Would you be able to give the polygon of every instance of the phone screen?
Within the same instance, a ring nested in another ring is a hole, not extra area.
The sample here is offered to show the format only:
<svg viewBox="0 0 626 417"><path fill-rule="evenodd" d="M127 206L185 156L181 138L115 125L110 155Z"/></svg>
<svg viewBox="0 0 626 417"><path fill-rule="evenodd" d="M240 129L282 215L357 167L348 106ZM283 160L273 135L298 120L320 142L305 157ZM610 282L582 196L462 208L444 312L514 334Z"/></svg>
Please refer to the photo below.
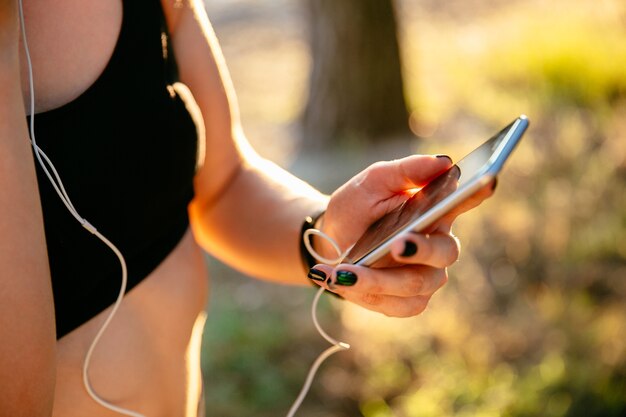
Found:
<svg viewBox="0 0 626 417"><path fill-rule="evenodd" d="M443 215L490 181L500 169L528 125L526 117L521 116L447 170L420 189L399 206L371 225L352 248L343 262L370 265L382 256L382 253L372 254L386 244L390 244L393 238L411 230L418 231L423 230Z"/></svg>

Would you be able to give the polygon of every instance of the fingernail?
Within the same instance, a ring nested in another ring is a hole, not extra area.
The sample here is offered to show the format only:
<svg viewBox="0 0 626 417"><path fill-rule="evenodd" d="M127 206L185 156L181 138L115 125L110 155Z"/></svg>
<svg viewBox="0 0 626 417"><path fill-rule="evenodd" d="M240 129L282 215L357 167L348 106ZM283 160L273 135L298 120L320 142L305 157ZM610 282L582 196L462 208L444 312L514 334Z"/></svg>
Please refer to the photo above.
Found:
<svg viewBox="0 0 626 417"><path fill-rule="evenodd" d="M357 277L356 274L350 271L337 271L336 276L336 282L334 282L338 285L346 286L350 286L354 285L357 281Z"/></svg>
<svg viewBox="0 0 626 417"><path fill-rule="evenodd" d="M412 256L416 254L418 250L417 244L411 241L405 241L405 245L404 250L401 254L400 256L404 257L408 257Z"/></svg>
<svg viewBox="0 0 626 417"><path fill-rule="evenodd" d="M435 155L436 157L437 158L444 158L448 159L451 163L453 162L450 156L442 154Z"/></svg>
<svg viewBox="0 0 626 417"><path fill-rule="evenodd" d="M308 273L308 278L312 280L322 282L326 281L327 277L327 276L323 271L316 269L312 268Z"/></svg>
<svg viewBox="0 0 626 417"><path fill-rule="evenodd" d="M456 165L452 167L452 171L453 171L456 177L456 180L459 180L461 176L461 171L457 164Z"/></svg>

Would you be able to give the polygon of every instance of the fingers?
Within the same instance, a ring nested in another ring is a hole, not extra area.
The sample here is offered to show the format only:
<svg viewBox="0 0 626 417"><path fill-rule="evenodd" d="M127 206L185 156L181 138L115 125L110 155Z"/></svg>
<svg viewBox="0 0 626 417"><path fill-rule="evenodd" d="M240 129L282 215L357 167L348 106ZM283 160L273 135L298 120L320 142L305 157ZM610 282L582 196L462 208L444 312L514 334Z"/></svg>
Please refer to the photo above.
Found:
<svg viewBox="0 0 626 417"><path fill-rule="evenodd" d="M439 268L443 268L452 265L458 258L460 254L460 244L457 238L451 234L438 232L431 234L427 234L409 233L394 242L391 247L391 254L394 260L403 264L421 264Z"/></svg>
<svg viewBox="0 0 626 417"><path fill-rule="evenodd" d="M342 289L350 287L350 292L371 293L390 295L404 297L420 295L431 295L445 283L447 278L445 270L426 266L407 266L399 268L377 269L361 267L356 267L352 265L341 265L335 270L331 267L320 265L314 268L315 273L322 273L327 277L324 283L329 289L339 293L346 292Z"/></svg>
<svg viewBox="0 0 626 417"><path fill-rule="evenodd" d="M478 206L486 199L493 195L497 184L497 179L494 179L491 183L483 187L462 202L442 217L432 225L424 230L423 233L432 233L436 232L445 233L449 233L452 225L458 216Z"/></svg>
<svg viewBox="0 0 626 417"><path fill-rule="evenodd" d="M391 249L391 259L397 266L382 268L371 268L348 264L343 264L334 268L327 265L317 265L309 272L309 278L319 285L362 307L394 317L406 317L420 314L426 307L432 295L448 281L446 268L457 260L460 250L459 242L453 235L446 233L421 234L409 233L393 242Z"/></svg>
<svg viewBox="0 0 626 417"><path fill-rule="evenodd" d="M378 294L367 293L363 294L352 294L343 297L348 300L367 309L377 311L390 317L411 317L421 314L427 307L430 300L431 296L400 297Z"/></svg>
<svg viewBox="0 0 626 417"><path fill-rule="evenodd" d="M316 275L316 283L352 302L370 310L377 311L389 316L398 317L406 317L420 314L426 307L432 295L447 282L447 274L445 270L421 265L417 266L411 265L395 268L381 269L369 268L352 265L340 265L335 269L326 265L319 265L311 270L311 274Z"/></svg>
<svg viewBox="0 0 626 417"><path fill-rule="evenodd" d="M444 232L450 230L450 226L458 216L480 205L483 201L492 196L495 191L497 184L497 179L494 179L491 183L480 189L461 203L440 219L437 223L437 225L447 225L441 228L437 226L437 230L444 231Z"/></svg>
<svg viewBox="0 0 626 417"><path fill-rule="evenodd" d="M493 194L497 185L497 179L494 179L491 183L483 187L476 192L453 210L451 213L456 215L455 217L477 206Z"/></svg>

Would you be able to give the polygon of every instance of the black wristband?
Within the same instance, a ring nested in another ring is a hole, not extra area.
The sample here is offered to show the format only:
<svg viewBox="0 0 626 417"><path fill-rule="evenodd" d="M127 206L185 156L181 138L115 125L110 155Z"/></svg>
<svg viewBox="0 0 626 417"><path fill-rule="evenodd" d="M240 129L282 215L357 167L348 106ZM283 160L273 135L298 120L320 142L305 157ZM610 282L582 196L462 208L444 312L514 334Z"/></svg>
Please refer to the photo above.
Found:
<svg viewBox="0 0 626 417"><path fill-rule="evenodd" d="M323 210L312 216L307 216L303 222L299 238L300 238L299 244L302 263L304 268L307 273L314 266L319 263L314 256L310 254L304 242L304 235L307 230L315 228L315 225L320 218L325 214L325 210Z"/></svg>

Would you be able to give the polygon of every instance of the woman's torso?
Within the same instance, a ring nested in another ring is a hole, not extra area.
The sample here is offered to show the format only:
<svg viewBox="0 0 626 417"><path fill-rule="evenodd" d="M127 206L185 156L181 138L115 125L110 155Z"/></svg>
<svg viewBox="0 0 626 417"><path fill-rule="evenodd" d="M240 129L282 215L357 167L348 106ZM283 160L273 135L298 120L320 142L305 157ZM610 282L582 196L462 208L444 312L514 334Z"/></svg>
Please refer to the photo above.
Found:
<svg viewBox="0 0 626 417"><path fill-rule="evenodd" d="M181 416L195 409L198 392L199 367L197 351L199 347L204 308L208 289L203 257L191 233L187 231L166 259L131 291L125 297L121 307L95 352L90 368L90 376L94 389L104 398L118 405L142 412L150 416ZM35 2L24 0L28 42L33 63L36 96L35 127L37 132L37 115L58 109L74 102L100 78L116 48L124 14L121 1L75 0L46 0ZM85 353L109 310L107 309L61 338L57 344L57 379L54 416L95 416L118 415L103 408L89 398L82 384L81 369ZM26 104L28 96L25 62L22 58L23 89ZM85 132L84 140L89 141L89 132ZM121 276L111 277L117 283Z"/></svg>

